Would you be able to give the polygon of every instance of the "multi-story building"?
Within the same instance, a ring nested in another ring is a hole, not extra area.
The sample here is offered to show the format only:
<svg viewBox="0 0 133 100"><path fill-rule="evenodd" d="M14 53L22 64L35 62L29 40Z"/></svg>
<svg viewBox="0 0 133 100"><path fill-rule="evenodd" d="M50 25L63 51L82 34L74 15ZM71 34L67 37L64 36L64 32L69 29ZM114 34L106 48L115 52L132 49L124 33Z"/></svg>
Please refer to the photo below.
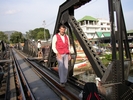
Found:
<svg viewBox="0 0 133 100"><path fill-rule="evenodd" d="M92 39L104 37L110 37L110 24L109 20L104 19L100 19L89 16L86 16L82 18L83 19L78 20L79 24L83 31L86 35L88 39Z"/></svg>

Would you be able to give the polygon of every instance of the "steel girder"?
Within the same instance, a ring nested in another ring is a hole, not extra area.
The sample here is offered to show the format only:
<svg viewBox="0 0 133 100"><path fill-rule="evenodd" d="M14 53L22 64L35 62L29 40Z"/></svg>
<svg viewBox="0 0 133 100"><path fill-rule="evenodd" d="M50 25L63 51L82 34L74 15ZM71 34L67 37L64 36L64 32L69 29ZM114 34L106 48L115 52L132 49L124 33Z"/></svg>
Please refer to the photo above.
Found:
<svg viewBox="0 0 133 100"><path fill-rule="evenodd" d="M131 56L129 51L129 47L125 24L124 19L121 3L121 0L108 0L109 12L111 27L111 36L112 56L112 62L108 65L107 70L105 67L101 62L99 58L92 48L91 43L87 38L86 36L78 24L78 23L74 17L74 10L78 8L86 3L90 2L90 0L68 0L62 4L59 8L59 10L56 22L54 33L53 35L57 33L58 29L60 24L65 24L67 27L69 31L68 34L70 38L72 46L74 47L74 52L73 56L74 62L69 65L70 70L69 71L69 76L72 76L73 74L73 69L76 57L76 51L73 40L72 36L72 32L74 33L83 49L88 59L91 64L94 71L95 71L96 75L102 79L102 82L110 88L111 88L111 92L108 94L112 96L111 97L110 100L118 100L123 99L121 100L130 99L128 98L133 99L133 91L130 86L132 85L132 82L129 82L128 79L129 73L131 66ZM56 63L56 57L51 48L50 51L48 61L48 67L51 67L55 65ZM118 43L118 55L117 57L116 48L116 43ZM125 94L130 94L126 96L125 95ZM126 59L123 57L126 56ZM117 24L115 27L115 23ZM115 30L116 28L117 30L117 31ZM116 18L116 23L115 21Z"/></svg>

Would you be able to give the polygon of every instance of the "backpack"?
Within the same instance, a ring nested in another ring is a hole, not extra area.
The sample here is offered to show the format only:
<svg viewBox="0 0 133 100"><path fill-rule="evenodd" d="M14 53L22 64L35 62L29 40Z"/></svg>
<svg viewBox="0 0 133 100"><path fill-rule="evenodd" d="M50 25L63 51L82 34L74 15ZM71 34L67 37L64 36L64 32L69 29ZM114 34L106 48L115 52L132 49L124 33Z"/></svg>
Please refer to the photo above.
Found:
<svg viewBox="0 0 133 100"><path fill-rule="evenodd" d="M100 98L98 94L98 90L96 84L92 82L88 82L84 85L83 92L83 96L82 100L100 100Z"/></svg>

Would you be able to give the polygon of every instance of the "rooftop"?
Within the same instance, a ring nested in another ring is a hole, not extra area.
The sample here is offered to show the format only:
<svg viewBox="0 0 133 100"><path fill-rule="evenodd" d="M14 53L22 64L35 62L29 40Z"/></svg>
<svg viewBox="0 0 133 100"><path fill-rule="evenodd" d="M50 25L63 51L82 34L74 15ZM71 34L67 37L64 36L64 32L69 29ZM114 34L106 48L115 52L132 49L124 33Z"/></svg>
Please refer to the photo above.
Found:
<svg viewBox="0 0 133 100"><path fill-rule="evenodd" d="M84 16L82 19L78 20L78 22L86 20L93 21L97 21L99 20L95 18L90 16Z"/></svg>

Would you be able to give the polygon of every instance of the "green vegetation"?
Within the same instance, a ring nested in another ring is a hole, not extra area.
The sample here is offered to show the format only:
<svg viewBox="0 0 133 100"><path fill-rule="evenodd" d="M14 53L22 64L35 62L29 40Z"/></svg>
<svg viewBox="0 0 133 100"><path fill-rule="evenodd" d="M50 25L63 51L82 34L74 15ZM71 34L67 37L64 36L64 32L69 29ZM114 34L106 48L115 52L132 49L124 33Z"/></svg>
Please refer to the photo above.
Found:
<svg viewBox="0 0 133 100"><path fill-rule="evenodd" d="M101 60L102 64L106 66L108 66L109 62L111 62L112 58L112 54L105 54Z"/></svg>
<svg viewBox="0 0 133 100"><path fill-rule="evenodd" d="M10 38L11 43L15 44L14 43L24 42L24 38L21 32L17 32L17 31L13 33L12 33L10 37Z"/></svg>
<svg viewBox="0 0 133 100"><path fill-rule="evenodd" d="M8 42L8 37L4 32L0 31L0 40L2 40L8 43L9 41Z"/></svg>
<svg viewBox="0 0 133 100"><path fill-rule="evenodd" d="M45 29L43 28L37 28L33 30L28 30L30 31L26 32L26 37L24 37L24 35L20 32L16 31L12 32L10 36L10 40L8 40L8 35L5 33L1 31L0 32L0 40L2 40L6 42L7 43L16 44L14 43L19 43L19 42L23 43L25 39L33 39L37 41L39 39L45 40L43 39L48 40L50 39L50 34L48 29L43 30Z"/></svg>
<svg viewBox="0 0 133 100"><path fill-rule="evenodd" d="M45 29L43 28L37 28L33 30L29 30L29 32L26 32L26 38L29 39L33 39L37 41L38 39L42 39L45 40L43 39L48 40L50 39L50 34L48 29L43 30Z"/></svg>

